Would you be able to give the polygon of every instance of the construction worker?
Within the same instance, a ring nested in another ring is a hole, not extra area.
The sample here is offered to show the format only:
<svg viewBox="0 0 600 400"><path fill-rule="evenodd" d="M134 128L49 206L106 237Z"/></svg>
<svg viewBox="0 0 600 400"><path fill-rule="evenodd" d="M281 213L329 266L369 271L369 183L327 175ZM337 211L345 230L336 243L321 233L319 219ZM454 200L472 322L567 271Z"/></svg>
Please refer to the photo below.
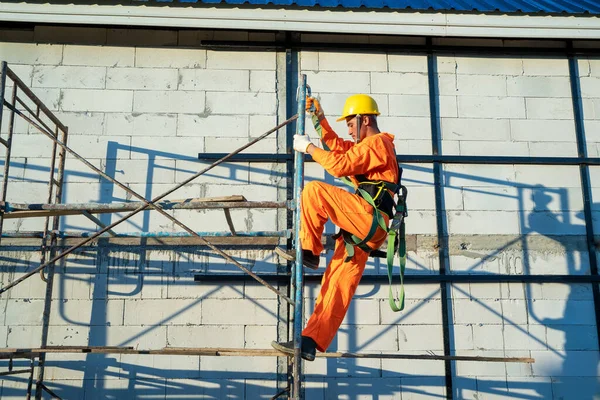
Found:
<svg viewBox="0 0 600 400"><path fill-rule="evenodd" d="M341 188L318 181L312 181L305 186L302 192L300 241L304 266L314 269L318 269L320 256L324 248L321 239L326 222L330 219L344 235L337 235L333 256L323 276L321 290L316 301L314 311L302 333L301 355L305 360L313 361L317 350L323 352L328 348L345 316L353 296L362 276L370 251L378 249L387 237L387 232L378 225L374 225L374 208L361 195L361 190L351 193ZM380 132L377 122L379 109L374 99L367 95L359 94L348 97L345 103L342 115L336 121L345 121L352 141L340 139L330 126L318 101L307 97L307 111L312 111L317 118L322 129L322 142L329 151L318 148L305 135L294 135L294 150L312 155L313 159L333 176L349 178L355 186L366 190L371 196L384 219L386 228L394 210L393 191L389 190L385 183L397 183L399 179L399 168L397 163L393 135ZM273 348L293 356L293 342L272 342ZM295 252L277 248L275 252L290 261L295 260ZM347 242L350 235L367 241L359 246Z"/></svg>

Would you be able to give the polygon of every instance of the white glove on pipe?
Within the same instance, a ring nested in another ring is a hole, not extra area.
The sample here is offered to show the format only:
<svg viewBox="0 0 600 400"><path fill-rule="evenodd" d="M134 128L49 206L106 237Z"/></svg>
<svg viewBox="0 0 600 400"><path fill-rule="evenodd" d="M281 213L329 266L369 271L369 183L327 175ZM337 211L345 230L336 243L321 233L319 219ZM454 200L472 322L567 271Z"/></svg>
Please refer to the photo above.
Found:
<svg viewBox="0 0 600 400"><path fill-rule="evenodd" d="M294 135L293 146L294 150L298 151L299 152L306 153L309 145L312 144L308 137L305 135L300 135L296 134Z"/></svg>

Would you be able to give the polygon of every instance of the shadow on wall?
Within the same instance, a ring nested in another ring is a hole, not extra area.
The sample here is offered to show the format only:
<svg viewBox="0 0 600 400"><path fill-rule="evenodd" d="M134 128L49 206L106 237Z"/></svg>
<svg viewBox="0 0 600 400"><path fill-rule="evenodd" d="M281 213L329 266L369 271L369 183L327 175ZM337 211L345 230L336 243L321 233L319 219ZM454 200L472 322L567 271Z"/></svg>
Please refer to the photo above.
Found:
<svg viewBox="0 0 600 400"><path fill-rule="evenodd" d="M268 372L235 372L206 368L201 357L183 369L157 356L142 356L133 363L123 356L87 355L85 360L77 361L50 360L48 365L72 372L67 376L76 376L72 382L57 376L47 382L49 387L64 398L189 398L193 397L243 399L272 397L277 391L275 374ZM598 350L593 318L590 322L590 285L569 285L567 296L559 295L557 299L565 299L564 308L557 307L549 312L535 298L534 292L538 288L528 284L525 289L530 322L546 327L546 337L542 338L529 331L523 332L535 342L547 344L549 358L538 358L534 375L544 379L517 375L507 383L507 378L454 377L454 384L459 398L477 398L478 394L528 399L544 398L590 400L598 395L598 389L587 382L579 386L576 380L583 370L597 371L598 361L589 359L590 351ZM115 340L109 339L108 304L110 298L142 298L145 288L165 285L165 280L184 275L190 276L193 269L206 269L208 253L195 249L173 249L179 259L155 260L149 259L143 239L135 250L125 249L115 257L101 240L98 248L81 251L85 256L62 265L65 274L58 292L66 291L65 284L71 279L90 279L90 299L102 300L93 302L89 321L80 321L70 318L64 307L69 303L58 305L61 318L73 325L92 325L87 344L94 346L113 345ZM316 361L326 365L326 374L308 374L306 378L306 399L325 399L399 396L399 389L406 397L444 398L444 376L413 373L403 373L350 359ZM523 274L532 273L527 238L529 234L544 235L556 242L558 252L565 254L569 274L589 274L586 251L573 251L573 240L570 236L548 234L548 232L570 232L575 224L571 218L566 190L542 187L527 188L502 181L503 186L517 186L523 251ZM349 351L361 351L380 335L402 323L405 318L423 310L417 306L401 315L388 326L383 326L374 337L359 337L355 329L346 330ZM158 325L144 327L139 332L126 334L118 340L118 345L126 345L176 318L187 309L173 309ZM152 182L156 158L163 157L198 162L195 158L144 149L134 149L149 156L146 181ZM20 397L25 382L21 377L11 377L4 380L0 398ZM121 146L112 141L108 148L106 173L119 179L116 157ZM248 170L248 165L226 164L227 173L212 174L207 177L236 180L240 170ZM19 272L35 266L2 254L2 265L11 264L10 271ZM104 182L110 188L102 191L98 199L102 202L120 201L110 183ZM267 175L274 179L285 179L284 173L249 166L252 174ZM528 195L534 203L537 216L545 215L543 220L524 212L523 202ZM141 232L150 230L150 216L148 211L138 227ZM347 318L358 324L362 316L352 308ZM410 172L426 172L427 168L406 166L410 182ZM100 284L88 276L98 274L106 278L105 284ZM145 184L145 193L139 193L148 198L152 196L152 184ZM557 195L560 205L557 211L552 211L550 205ZM256 259L238 259L244 264L255 267ZM261 306L259 301L250 296L245 299ZM335 351L338 346L337 338L329 351ZM201 303L205 297L195 298L192 303ZM198 286L191 281L177 285ZM325 232L333 233L334 227L330 224ZM271 371L276 371L276 362L273 358ZM103 223L115 220L105 215ZM104 271L97 270L103 265L111 265ZM264 180L257 185L273 186ZM7 368L7 362L0 362L0 367ZM327 175L326 181L333 184L333 179ZM482 179L474 176L462 176L469 179ZM277 318L273 310L264 310ZM433 292L427 297L432 298L438 293ZM251 183L244 179L239 183ZM129 252L131 257L121 256ZM190 175L196 171L186 170ZM381 290L374 286L373 292Z"/></svg>

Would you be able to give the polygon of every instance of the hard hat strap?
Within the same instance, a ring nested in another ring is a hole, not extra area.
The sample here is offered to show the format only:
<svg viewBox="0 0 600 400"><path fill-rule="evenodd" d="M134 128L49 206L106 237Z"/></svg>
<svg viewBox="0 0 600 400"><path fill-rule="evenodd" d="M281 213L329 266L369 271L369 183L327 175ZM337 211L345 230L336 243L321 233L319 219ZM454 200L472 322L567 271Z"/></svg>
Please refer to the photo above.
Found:
<svg viewBox="0 0 600 400"><path fill-rule="evenodd" d="M357 114L356 117L357 134L356 135L356 143L359 143L361 139L360 136L361 127L362 123L362 116L361 114Z"/></svg>

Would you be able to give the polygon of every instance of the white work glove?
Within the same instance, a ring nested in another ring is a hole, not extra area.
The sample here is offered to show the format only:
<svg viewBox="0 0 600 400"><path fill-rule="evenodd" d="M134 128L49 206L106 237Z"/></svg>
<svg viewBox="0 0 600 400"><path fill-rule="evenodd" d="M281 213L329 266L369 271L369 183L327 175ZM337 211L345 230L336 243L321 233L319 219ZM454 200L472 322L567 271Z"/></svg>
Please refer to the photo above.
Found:
<svg viewBox="0 0 600 400"><path fill-rule="evenodd" d="M299 152L306 153L309 145L312 144L308 137L305 135L300 135L296 134L294 135L293 146L294 150L298 151Z"/></svg>

